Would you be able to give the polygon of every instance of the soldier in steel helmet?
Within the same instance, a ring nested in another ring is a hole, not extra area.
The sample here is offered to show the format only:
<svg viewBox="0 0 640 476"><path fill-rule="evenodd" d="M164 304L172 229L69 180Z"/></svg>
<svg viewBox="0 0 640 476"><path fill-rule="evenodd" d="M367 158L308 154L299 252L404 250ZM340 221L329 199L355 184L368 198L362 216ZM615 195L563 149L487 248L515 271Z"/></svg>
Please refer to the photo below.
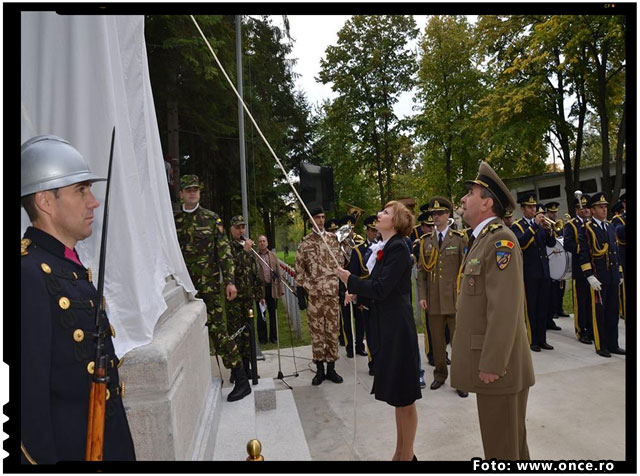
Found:
<svg viewBox="0 0 640 476"><path fill-rule="evenodd" d="M220 218L216 213L200 206L200 193L201 185L197 175L183 175L181 179L180 198L184 204L174 216L178 238L188 271L198 292L198 296L204 300L207 308L207 321L212 351L220 355L226 368L230 369L236 385L227 397L228 401L240 400L252 392L245 372L242 366L241 354L235 340L228 334L223 317L223 312L220 302L220 274L224 283L226 300L231 301L237 297L237 290L234 281L234 266L230 245Z"/></svg>
<svg viewBox="0 0 640 476"><path fill-rule="evenodd" d="M75 249L76 243L91 236L95 210L100 206L90 189L93 182L107 180L92 173L82 155L67 141L54 135L42 135L30 139L21 146L21 202L32 223L21 242L21 459L24 464L53 464L59 461L85 460L89 398L96 347L95 331L96 327L94 306L99 305L90 269L84 267ZM108 376L103 455L103 460L135 460L135 451L122 400L124 385L119 380L118 368L122 361L115 355L112 339L116 333L105 316L102 328L112 330L104 339L104 353L108 356L107 371Z"/></svg>

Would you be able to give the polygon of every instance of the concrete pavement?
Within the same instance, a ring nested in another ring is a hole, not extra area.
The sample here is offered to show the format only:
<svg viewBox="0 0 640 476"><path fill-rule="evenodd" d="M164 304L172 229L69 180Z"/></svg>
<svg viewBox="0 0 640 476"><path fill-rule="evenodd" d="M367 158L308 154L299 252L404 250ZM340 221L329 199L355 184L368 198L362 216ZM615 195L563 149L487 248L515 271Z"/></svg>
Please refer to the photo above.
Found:
<svg viewBox="0 0 640 476"><path fill-rule="evenodd" d="M235 428L251 426L262 443L265 460L270 460L355 461L389 461L394 451L396 435L394 409L370 395L373 377L368 376L367 357L346 358L345 348L341 347L336 369L345 380L341 385L326 381L316 388L310 384L316 367L311 363L311 346L295 347L294 352L282 342L279 365L276 351L262 351L266 359L257 363L261 379L272 378L278 401L278 409L265 412L254 420L250 413L239 412L242 402L229 403L224 400L223 413ZM548 341L556 349L532 354L537 383L530 390L527 415L528 442L532 460L625 460L625 425L627 413L625 407L626 357L615 355L608 359L597 355L593 347L578 342L573 332L573 317L556 319L562 330L547 332ZM427 385L417 403L419 421L414 451L420 461L466 461L483 455L474 393L463 399L449 385L449 380L438 390L430 390L433 368L427 364L420 334L421 357ZM227 370L223 369L221 375L213 357L212 373L224 379L223 400L230 389ZM619 321L619 345L626 349L625 322ZM303 433L308 454L302 444L298 450L282 451L277 448L285 445L293 448L293 442L301 443ZM246 455L246 440L243 436L235 442L242 448L234 453L239 458ZM215 459L237 459L224 456L217 446ZM279 371L285 376L282 380L277 378ZM292 415L295 406L298 418Z"/></svg>

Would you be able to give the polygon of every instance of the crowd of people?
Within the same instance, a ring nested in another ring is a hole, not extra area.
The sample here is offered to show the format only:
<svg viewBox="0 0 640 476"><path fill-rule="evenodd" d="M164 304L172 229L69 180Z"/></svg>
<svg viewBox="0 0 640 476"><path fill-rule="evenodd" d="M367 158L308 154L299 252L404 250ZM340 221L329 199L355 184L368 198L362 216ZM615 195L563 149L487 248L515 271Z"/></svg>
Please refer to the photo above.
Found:
<svg viewBox="0 0 640 476"><path fill-rule="evenodd" d="M562 315L563 284L550 278L548 249L560 240L572 257L571 284L576 338L604 357L626 353L618 344L618 317L625 317L626 194L613 206L614 218L607 221L609 203L605 194L583 195L575 201L575 216L563 224L557 219L558 203L540 204L532 192L519 200L523 218L513 221L516 202L505 184L487 163L481 162L476 179L465 182L468 192L461 200L462 227L456 227L452 202L436 195L421 207L419 217L400 201L389 201L381 211L364 219L365 236L354 235L353 246L332 232L347 224L354 228L358 220L354 215L327 224L323 208L311 208L312 230L298 245L295 264L297 295L307 313L315 372L311 385L344 382L335 367L342 340L348 358L367 355L374 397L394 407L398 437L392 460L416 460L413 448L418 419L415 402L425 387L412 301L412 270L417 269L418 300L424 320L426 358L434 368L430 390L440 389L450 374L451 386L462 399L475 392L485 459L529 459L525 422L528 391L535 382L531 353L554 349L546 339L547 330L560 328L552 319ZM93 367L83 367L95 354L91 331L97 294L90 275L75 250L75 244L91 235L91 220L86 220L99 205L90 191L91 183L104 179L91 173L82 155L65 140L55 136L38 136L22 144L21 202L32 223L21 242L21 443L23 463L84 459L89 388ZM211 353L221 358L234 386L226 398L232 403L251 394L250 378L257 369L250 363L250 313L258 303L257 335L260 342L278 342L276 307L283 290L278 260L264 235L258 236L258 252L246 235L246 221L240 214L230 219L230 238L219 215L200 206L201 181L195 174L180 177L180 209L174 213L178 239L191 279L206 307ZM104 453L104 460L132 460L136 457L121 397L125 388L118 381L118 361L110 338L116 333L103 312L104 345L112 359L106 367L109 381ZM226 321L221 300L226 299Z"/></svg>

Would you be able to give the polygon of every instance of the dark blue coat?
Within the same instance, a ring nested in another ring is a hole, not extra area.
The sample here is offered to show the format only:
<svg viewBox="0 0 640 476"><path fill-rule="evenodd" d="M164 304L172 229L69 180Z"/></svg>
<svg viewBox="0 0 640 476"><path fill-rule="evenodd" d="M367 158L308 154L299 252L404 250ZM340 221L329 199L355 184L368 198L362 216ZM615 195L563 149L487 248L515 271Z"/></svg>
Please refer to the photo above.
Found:
<svg viewBox="0 0 640 476"><path fill-rule="evenodd" d="M579 237L584 224L579 218L573 218L566 223L563 230L563 246L566 251L571 253L572 261L571 260L572 270L572 278L577 280L586 281L585 277L581 270L578 256L579 246Z"/></svg>
<svg viewBox="0 0 640 476"><path fill-rule="evenodd" d="M616 215L612 218L611 222L615 229L618 247L619 259L621 265L624 271L626 267L626 212L621 215Z"/></svg>
<svg viewBox="0 0 640 476"><path fill-rule="evenodd" d="M553 247L556 243L555 237L551 234L546 232L543 227L535 224L531 226L522 218L513 223L511 228L518 240L523 253L523 261L524 279L550 279L549 265L546 246Z"/></svg>
<svg viewBox="0 0 640 476"><path fill-rule="evenodd" d="M40 465L60 461L85 459L89 391L92 377L88 370L89 363L95 360L95 308L97 304L97 292L85 268L64 257L65 246L47 233L30 226L23 237L31 242L22 241L21 281L21 441L30 458ZM135 460L134 447L122 401L117 368L119 361L115 354L110 334L105 340L105 352L108 356L107 367L109 398L106 405L104 460ZM23 451L22 463L28 462ZM104 324L110 329L108 319Z"/></svg>
<svg viewBox="0 0 640 476"><path fill-rule="evenodd" d="M370 254L369 246L368 242L365 241L353 249L349 265L347 269L353 274L363 279L367 279L369 276L369 272L366 264ZM369 308L371 304L370 300L363 296L358 296L358 304L361 304Z"/></svg>
<svg viewBox="0 0 640 476"><path fill-rule="evenodd" d="M383 249L382 259L378 261L368 279L363 280L354 274L349 275L348 290L352 294L371 299L370 317L371 323L371 336L367 336L368 344L375 362L374 370L375 374L372 392L376 399L384 401L393 406L406 406L421 398L419 383L418 354L417 334L411 302L411 273L412 265L410 252L403 238L397 234L390 238Z"/></svg>
<svg viewBox="0 0 640 476"><path fill-rule="evenodd" d="M604 285L616 285L619 283L621 270L618 256L618 249L616 239L616 232L613 225L607 221L607 229L605 232L593 219L586 221L580 233L579 240L580 249L579 258L580 265L585 277L593 275Z"/></svg>

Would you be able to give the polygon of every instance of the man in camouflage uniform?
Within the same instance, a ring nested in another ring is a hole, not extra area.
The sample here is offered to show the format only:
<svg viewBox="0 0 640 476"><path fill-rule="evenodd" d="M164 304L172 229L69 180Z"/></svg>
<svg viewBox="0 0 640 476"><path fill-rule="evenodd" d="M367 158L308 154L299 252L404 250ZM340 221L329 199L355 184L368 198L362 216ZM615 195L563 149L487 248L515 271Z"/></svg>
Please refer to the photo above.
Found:
<svg viewBox="0 0 640 476"><path fill-rule="evenodd" d="M244 240L244 235L246 228L246 222L240 214L231 218L231 249L235 270L235 282L238 293L236 299L227 304L227 329L230 334L234 334L244 327L235 340L241 355L244 369L250 379L252 375L250 369L250 353L251 347L249 325L253 325L253 321L248 319L249 310L253 309L253 302L259 300L264 306L264 287L259 275L256 261L250 252L254 242L248 238Z"/></svg>
<svg viewBox="0 0 640 476"><path fill-rule="evenodd" d="M201 186L197 175L186 175L181 178L180 198L183 202L182 209L174 214L178 238L185 262L194 285L198 291L198 296L204 300L207 308L207 323L209 328L210 346L221 357L226 368L230 368L235 380L235 386L228 396L228 401L237 401L252 392L242 365L241 355L234 339L230 339L224 324L222 308L220 304L220 276L224 282L226 299L230 301L236 298L237 292L234 282L234 268L229 241L226 236L220 217L216 213L199 206Z"/></svg>
<svg viewBox="0 0 640 476"><path fill-rule="evenodd" d="M318 231L314 230L303 238L297 249L295 266L296 272L296 285L303 287L308 296L307 318L311 336L313 359L317 367L317 372L312 381L312 385L319 385L326 378L336 383L340 383L344 380L335 372L335 362L338 358L339 308L338 285L339 279L335 272L336 266L335 262L324 243L326 241L334 257L338 260L342 256L337 238L334 234L324 230L325 217L324 211L320 207L309 210L312 216ZM327 373L325 374L324 365L327 361ZM318 232L323 234L324 239Z"/></svg>

